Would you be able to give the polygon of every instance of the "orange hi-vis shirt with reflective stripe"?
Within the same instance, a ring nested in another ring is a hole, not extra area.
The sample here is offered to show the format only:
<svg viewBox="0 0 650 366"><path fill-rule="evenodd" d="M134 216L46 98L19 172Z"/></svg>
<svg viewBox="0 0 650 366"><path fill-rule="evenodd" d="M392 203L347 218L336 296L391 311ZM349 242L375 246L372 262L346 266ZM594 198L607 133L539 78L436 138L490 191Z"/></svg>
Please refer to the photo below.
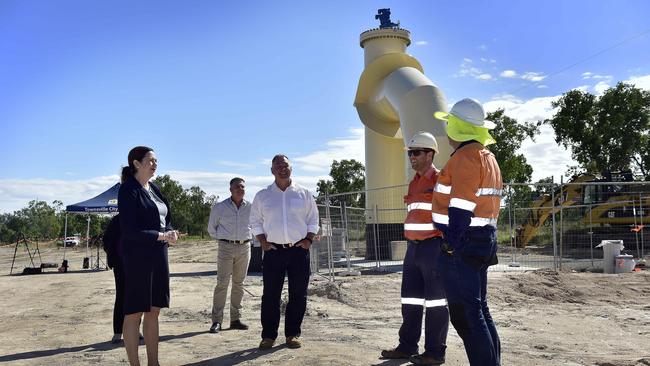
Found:
<svg viewBox="0 0 650 366"><path fill-rule="evenodd" d="M407 239L412 240L423 240L438 236L442 236L442 232L435 229L432 220L432 206L431 202L434 188L436 184L438 171L433 166L422 176L417 173L409 184L408 193L404 198L404 201L407 205L407 215L404 225L404 234Z"/></svg>
<svg viewBox="0 0 650 366"><path fill-rule="evenodd" d="M437 227L445 231L450 224L449 209L453 207L466 211L470 214L469 228L476 227L482 227L488 225L496 227L503 187L500 169L494 155L480 143L473 141L457 148L439 175L433 194L433 220Z"/></svg>

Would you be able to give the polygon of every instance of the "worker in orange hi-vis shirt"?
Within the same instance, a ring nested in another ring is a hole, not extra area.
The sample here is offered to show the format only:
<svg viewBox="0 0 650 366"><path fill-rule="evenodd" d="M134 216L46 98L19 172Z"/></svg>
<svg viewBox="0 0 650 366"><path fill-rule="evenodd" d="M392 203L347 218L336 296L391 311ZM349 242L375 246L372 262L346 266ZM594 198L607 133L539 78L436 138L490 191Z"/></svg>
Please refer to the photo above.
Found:
<svg viewBox="0 0 650 366"><path fill-rule="evenodd" d="M449 113L436 112L434 117L447 121L447 133L451 147L455 149L439 176L433 195L433 220L436 227L444 233L445 242L441 245L444 254L439 257L438 265L447 298L451 322L463 341L470 365L500 365L500 341L487 304L487 270L489 266L497 263L496 227L502 192L502 180L500 170L494 155L485 146L496 142L488 132L497 126L492 122L485 120L485 113L480 103L472 99L463 99L455 104Z"/></svg>
<svg viewBox="0 0 650 366"><path fill-rule="evenodd" d="M436 267L437 258L443 255L440 248L442 241L442 232L435 229L432 220L432 195L437 179L438 171L433 164L433 159L438 150L437 141L431 133L419 131L410 140L407 145L409 161L416 173L409 185L408 193L404 198L408 211L404 226L404 236L409 240L403 264L401 291L401 309L403 321L399 331L399 344L396 348L381 351L381 357L389 359L408 359L415 364L424 365L439 365L445 362L446 340L449 325L449 313L442 283ZM422 330L423 312L425 316L425 333L424 352L418 355L418 345Z"/></svg>

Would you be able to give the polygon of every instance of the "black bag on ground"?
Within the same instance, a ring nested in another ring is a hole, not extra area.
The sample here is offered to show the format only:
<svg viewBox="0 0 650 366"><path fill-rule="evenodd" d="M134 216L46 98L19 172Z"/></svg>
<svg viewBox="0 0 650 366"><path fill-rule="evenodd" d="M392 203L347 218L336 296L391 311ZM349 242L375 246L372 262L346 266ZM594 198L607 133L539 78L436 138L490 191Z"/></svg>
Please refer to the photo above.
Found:
<svg viewBox="0 0 650 366"><path fill-rule="evenodd" d="M103 235L103 249L107 255L107 263L108 267L112 269L115 265L119 263L118 243L121 237L121 232L119 218L119 214L113 217L109 223Z"/></svg>

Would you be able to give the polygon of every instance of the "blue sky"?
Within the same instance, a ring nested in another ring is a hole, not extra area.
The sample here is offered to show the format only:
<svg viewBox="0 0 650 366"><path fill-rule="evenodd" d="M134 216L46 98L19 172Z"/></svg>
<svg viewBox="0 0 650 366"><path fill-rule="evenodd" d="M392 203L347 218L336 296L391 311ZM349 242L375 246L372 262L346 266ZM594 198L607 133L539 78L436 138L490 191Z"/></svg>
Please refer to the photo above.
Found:
<svg viewBox="0 0 650 366"><path fill-rule="evenodd" d="M463 97L478 98L490 110L502 107L519 121L549 118L552 114L550 102L569 89L580 88L597 94L621 80L650 90L650 4L646 1L331 1L327 2L265 1L218 2L214 1L87 1L81 0L37 1L1 0L0 11L0 213L23 208L30 199L59 200L68 205L93 196L113 184L131 146L148 144L156 150L160 163L159 173L171 175L185 186L199 185L210 194L227 195L227 181L235 175L244 176L249 184L248 198L271 181L269 158L281 151L293 159L295 180L313 189L317 180L327 176L332 159L356 158L363 161L363 127L352 104L363 63L363 51L359 46L359 33L379 25L374 16L378 8L391 7L392 19L411 32L412 44L407 50L421 62L428 77L441 88L450 104ZM534 179L565 172L571 154L555 145L551 130L544 128L536 143L526 142L521 149L535 169Z"/></svg>

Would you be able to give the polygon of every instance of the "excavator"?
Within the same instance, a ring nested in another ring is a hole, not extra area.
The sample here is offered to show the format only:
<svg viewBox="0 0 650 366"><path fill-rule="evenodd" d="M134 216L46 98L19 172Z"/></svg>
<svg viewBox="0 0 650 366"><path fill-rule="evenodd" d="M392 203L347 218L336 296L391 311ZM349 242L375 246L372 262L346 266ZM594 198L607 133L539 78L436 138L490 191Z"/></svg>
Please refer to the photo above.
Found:
<svg viewBox="0 0 650 366"><path fill-rule="evenodd" d="M616 183L633 181L633 174L629 172L607 172L600 176L589 174L582 174L573 178L569 183L557 188L554 193L555 203L551 194L543 194L531 204L524 222L517 228L516 243L517 247L525 247L533 242L539 230L545 225L549 225L553 213L558 214L560 210L570 208L572 213L579 212L580 217L579 222L582 229L572 229L573 233L565 233L565 237L576 237L576 235L595 235L594 240L599 240L613 233L619 235L633 236L643 230L644 224L650 224L650 183L634 185ZM607 184L588 184L590 183L609 183Z"/></svg>

